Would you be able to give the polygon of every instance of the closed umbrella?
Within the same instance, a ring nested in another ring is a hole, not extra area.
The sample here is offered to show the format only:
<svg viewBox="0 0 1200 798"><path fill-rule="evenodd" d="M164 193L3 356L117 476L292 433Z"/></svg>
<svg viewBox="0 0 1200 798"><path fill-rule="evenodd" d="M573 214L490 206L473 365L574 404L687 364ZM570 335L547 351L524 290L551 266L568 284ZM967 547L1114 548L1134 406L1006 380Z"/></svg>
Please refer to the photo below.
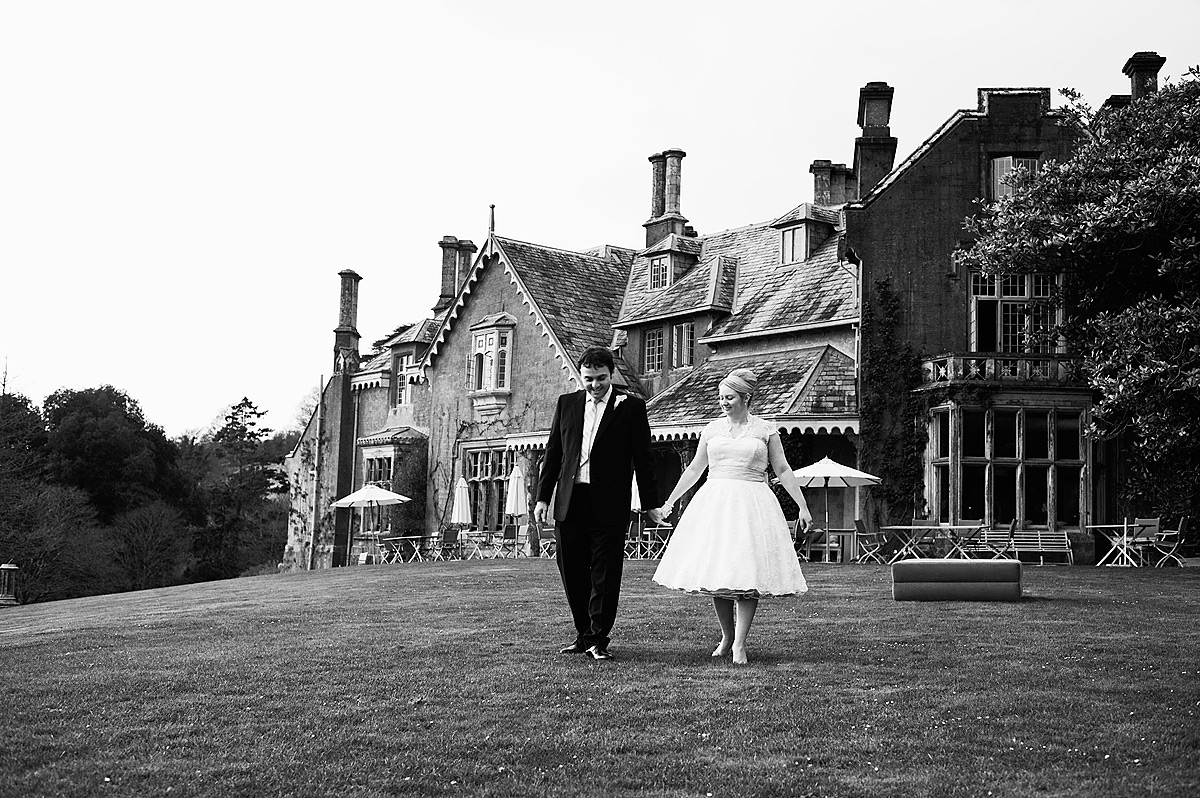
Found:
<svg viewBox="0 0 1200 798"><path fill-rule="evenodd" d="M881 484L882 480L878 477L838 463L826 457L818 462L792 471L801 487L818 488L846 488ZM829 526L829 516L828 493L825 494L826 530Z"/></svg>
<svg viewBox="0 0 1200 798"><path fill-rule="evenodd" d="M464 477L460 476L455 486L454 497L450 523L470 526L472 522L470 507L470 498L468 485Z"/></svg>
<svg viewBox="0 0 1200 798"><path fill-rule="evenodd" d="M514 516L520 516L528 513L528 499L523 474L519 466L514 466L507 480L505 508L505 513Z"/></svg>

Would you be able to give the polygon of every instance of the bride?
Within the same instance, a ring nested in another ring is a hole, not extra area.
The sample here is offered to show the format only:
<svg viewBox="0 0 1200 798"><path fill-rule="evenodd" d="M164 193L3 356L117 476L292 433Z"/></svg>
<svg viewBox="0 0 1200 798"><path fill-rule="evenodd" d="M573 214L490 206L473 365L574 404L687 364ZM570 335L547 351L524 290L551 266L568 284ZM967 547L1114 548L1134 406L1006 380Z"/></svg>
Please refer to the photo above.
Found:
<svg viewBox="0 0 1200 798"><path fill-rule="evenodd" d="M777 430L749 412L758 379L752 370L738 368L721 381L717 397L724 416L708 424L701 436L694 459L684 471L661 511L664 517L672 512L675 502L697 482L707 467L709 476L683 513L652 579L665 587L711 596L723 636L712 656L732 655L734 664L747 664L746 641L760 596L797 595L808 591L782 510L767 482L766 470L768 462L799 509L799 532L811 525L810 511L787 462Z"/></svg>

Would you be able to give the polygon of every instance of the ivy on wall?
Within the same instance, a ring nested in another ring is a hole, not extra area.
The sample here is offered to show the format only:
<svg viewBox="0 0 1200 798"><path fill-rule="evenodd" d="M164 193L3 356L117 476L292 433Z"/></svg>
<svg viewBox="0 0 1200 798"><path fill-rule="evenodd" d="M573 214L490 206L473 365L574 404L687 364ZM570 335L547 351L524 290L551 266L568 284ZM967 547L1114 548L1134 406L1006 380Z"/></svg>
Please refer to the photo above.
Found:
<svg viewBox="0 0 1200 798"><path fill-rule="evenodd" d="M869 520L876 524L903 523L925 512L922 456L927 440L928 408L924 399L913 391L921 384L921 359L911 344L899 338L900 304L888 278L874 282L874 302L864 301L862 311L862 356L860 386L860 461L864 470L881 478L882 484L870 489L866 508Z"/></svg>

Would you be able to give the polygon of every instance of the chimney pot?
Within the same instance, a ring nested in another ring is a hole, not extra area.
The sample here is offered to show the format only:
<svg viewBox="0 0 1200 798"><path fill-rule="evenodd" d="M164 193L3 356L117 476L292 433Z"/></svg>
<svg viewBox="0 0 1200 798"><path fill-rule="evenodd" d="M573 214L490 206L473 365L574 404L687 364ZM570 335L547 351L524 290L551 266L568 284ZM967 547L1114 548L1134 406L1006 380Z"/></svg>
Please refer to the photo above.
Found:
<svg viewBox="0 0 1200 798"><path fill-rule="evenodd" d="M863 130L864 135L889 136L890 116L894 89L885 82L867 82L860 92L858 115L858 124ZM867 128L880 129L880 132L868 132Z"/></svg>

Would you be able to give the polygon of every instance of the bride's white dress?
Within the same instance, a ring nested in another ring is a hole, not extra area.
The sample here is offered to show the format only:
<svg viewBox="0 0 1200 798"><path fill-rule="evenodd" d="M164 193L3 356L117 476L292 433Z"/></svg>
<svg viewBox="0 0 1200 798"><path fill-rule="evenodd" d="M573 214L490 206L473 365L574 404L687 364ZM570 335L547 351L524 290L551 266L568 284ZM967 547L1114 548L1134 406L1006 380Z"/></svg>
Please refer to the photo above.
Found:
<svg viewBox="0 0 1200 798"><path fill-rule="evenodd" d="M768 441L774 427L752 415L740 435L733 437L727 419L718 419L707 426L701 445L707 445L709 463L707 480L698 490L679 520L653 579L668 588L727 597L748 597L758 595L795 595L808 591L787 524L777 499L767 483Z"/></svg>

